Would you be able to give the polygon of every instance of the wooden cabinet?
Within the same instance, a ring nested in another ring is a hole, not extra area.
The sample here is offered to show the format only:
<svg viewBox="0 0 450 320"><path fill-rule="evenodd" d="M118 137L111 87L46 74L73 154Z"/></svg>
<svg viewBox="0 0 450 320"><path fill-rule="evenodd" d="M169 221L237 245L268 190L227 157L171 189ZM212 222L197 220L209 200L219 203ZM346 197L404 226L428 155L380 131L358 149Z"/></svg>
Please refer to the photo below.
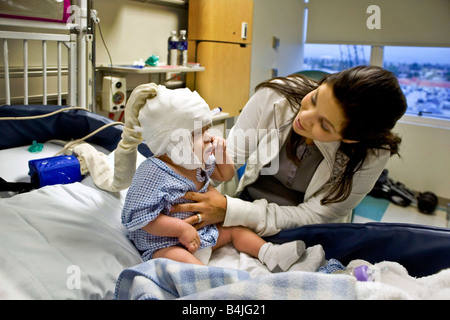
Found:
<svg viewBox="0 0 450 320"><path fill-rule="evenodd" d="M253 13L253 0L189 0L189 21L188 36L189 40L188 51L188 60L200 63L206 70L200 74L189 75L186 82L189 88L198 92L212 108L221 107L223 111L228 113L232 116L237 116L248 100L249 96L251 56L251 44ZM246 29L243 34L243 24Z"/></svg>
<svg viewBox="0 0 450 320"><path fill-rule="evenodd" d="M242 47L236 44L200 42L197 47L197 58L206 69L201 75L197 73L196 77L195 88L210 106L212 108L221 107L223 111L229 113L231 117L238 115L248 100L249 96L250 67L251 51L251 46Z"/></svg>
<svg viewBox="0 0 450 320"><path fill-rule="evenodd" d="M188 33L189 40L202 40L228 42L242 43L251 44L253 17L253 0L189 0L189 20L188 25L189 35ZM247 25L246 37L242 39L242 31L243 23Z"/></svg>

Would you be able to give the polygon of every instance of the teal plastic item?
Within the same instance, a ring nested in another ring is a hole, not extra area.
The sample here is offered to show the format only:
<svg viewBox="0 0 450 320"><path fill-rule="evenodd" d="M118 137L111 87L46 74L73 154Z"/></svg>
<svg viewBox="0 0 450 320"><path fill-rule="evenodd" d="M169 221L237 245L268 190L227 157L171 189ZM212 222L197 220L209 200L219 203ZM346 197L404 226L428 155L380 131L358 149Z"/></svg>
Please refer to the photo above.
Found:
<svg viewBox="0 0 450 320"><path fill-rule="evenodd" d="M151 55L145 62L145 64L146 64L150 66L156 66L158 65L159 57L155 55Z"/></svg>
<svg viewBox="0 0 450 320"><path fill-rule="evenodd" d="M31 160L28 162L29 168L29 176L31 177L31 181L40 187L48 185L63 184L78 182L82 179L79 160L74 155L64 155L60 156Z"/></svg>
<svg viewBox="0 0 450 320"><path fill-rule="evenodd" d="M44 146L42 143L37 143L37 141L33 140L32 144L28 149L29 152L33 153L37 153L42 151Z"/></svg>

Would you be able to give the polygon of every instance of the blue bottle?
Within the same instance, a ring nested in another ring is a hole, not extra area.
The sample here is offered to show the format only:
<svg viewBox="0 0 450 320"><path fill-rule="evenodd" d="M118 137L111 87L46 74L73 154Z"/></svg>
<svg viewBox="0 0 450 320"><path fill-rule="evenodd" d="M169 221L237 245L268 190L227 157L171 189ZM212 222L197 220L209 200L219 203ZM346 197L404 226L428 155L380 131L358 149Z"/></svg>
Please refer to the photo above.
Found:
<svg viewBox="0 0 450 320"><path fill-rule="evenodd" d="M168 58L167 65L176 66L178 65L178 39L176 31L172 31L170 36L168 40Z"/></svg>
<svg viewBox="0 0 450 320"><path fill-rule="evenodd" d="M180 33L180 37L178 42L179 60L179 65L185 67L187 67L187 62L188 64L187 57L188 43L187 41L186 30L181 30Z"/></svg>

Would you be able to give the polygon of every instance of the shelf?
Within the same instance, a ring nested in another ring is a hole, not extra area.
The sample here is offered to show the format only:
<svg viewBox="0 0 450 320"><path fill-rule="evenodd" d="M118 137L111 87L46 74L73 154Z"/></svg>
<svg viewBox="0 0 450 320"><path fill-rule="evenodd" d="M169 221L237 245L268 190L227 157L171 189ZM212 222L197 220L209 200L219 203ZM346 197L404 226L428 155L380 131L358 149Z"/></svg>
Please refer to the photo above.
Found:
<svg viewBox="0 0 450 320"><path fill-rule="evenodd" d="M165 73L177 73L200 72L206 69L203 67L191 67L171 66L149 67L145 67L141 68L130 66L112 66L114 67L106 66L100 66L96 69L103 72L109 72L125 74L141 74L160 73L158 74Z"/></svg>
<svg viewBox="0 0 450 320"><path fill-rule="evenodd" d="M188 6L188 1L186 0L133 0L133 1L150 4L155 4L167 6L178 7L187 8Z"/></svg>
<svg viewBox="0 0 450 320"><path fill-rule="evenodd" d="M229 113L224 112L220 112L220 113L213 116L212 119L213 123L225 120L229 118L230 118L230 117Z"/></svg>

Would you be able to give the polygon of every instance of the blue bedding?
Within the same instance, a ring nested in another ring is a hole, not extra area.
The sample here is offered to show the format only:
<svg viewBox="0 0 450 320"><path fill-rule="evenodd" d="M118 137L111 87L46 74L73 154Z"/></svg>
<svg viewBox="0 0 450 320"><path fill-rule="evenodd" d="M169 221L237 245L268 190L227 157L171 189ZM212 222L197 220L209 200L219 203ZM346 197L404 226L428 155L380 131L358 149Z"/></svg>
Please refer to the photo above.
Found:
<svg viewBox="0 0 450 320"><path fill-rule="evenodd" d="M353 259L362 259L372 263L384 261L396 261L405 267L411 276L418 277L428 276L446 268L450 268L450 230L445 228L399 223L381 223L375 222L366 224L345 223L309 225L290 230L286 230L266 239L276 243L281 243L293 240L303 240L307 247L318 244L322 245L327 259L335 258L345 265Z"/></svg>

